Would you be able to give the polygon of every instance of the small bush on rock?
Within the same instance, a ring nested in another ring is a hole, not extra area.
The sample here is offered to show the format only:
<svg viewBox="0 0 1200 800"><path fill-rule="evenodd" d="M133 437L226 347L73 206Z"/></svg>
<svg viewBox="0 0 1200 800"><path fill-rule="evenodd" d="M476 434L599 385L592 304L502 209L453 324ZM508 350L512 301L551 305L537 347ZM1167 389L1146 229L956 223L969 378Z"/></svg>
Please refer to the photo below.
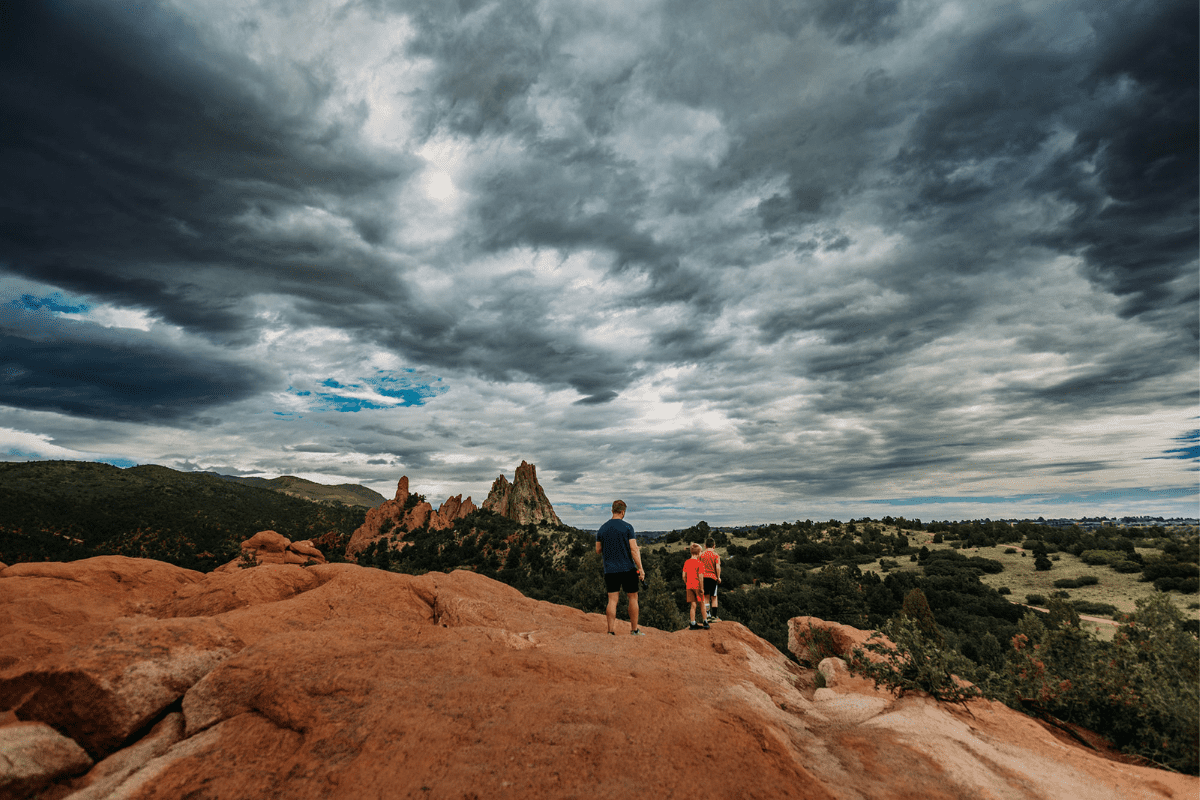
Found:
<svg viewBox="0 0 1200 800"><path fill-rule="evenodd" d="M923 691L940 700L952 702L962 702L981 695L979 689L958 676L972 676L973 668L969 661L953 649L936 645L923 634L916 620L908 617L897 617L886 623L880 631L876 631L864 647L855 647L847 664L851 671L873 680L877 687L881 686L898 695L915 690ZM881 640L884 635L896 645L891 648ZM874 654L879 660L873 660L867 652Z"/></svg>

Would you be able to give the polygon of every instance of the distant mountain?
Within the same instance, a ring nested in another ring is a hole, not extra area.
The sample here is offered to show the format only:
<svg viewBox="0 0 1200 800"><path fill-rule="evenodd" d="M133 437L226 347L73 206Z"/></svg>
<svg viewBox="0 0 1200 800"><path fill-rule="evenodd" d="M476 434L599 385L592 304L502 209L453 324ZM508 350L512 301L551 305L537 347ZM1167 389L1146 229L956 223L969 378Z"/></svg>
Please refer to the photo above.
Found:
<svg viewBox="0 0 1200 800"><path fill-rule="evenodd" d="M387 498L372 489L356 484L325 485L293 476L284 476L270 479L254 477L239 477L208 472L203 474L211 474L224 480L279 492L291 496L315 502L334 502L353 507L374 508L385 502Z"/></svg>
<svg viewBox="0 0 1200 800"><path fill-rule="evenodd" d="M339 559L352 532L363 523L366 508L304 499L282 491L203 473L181 472L153 464L124 469L94 462L40 461L0 463L0 563L49 560L68 561L99 555L123 555L156 559L207 572L237 556L241 542L261 530L274 530L294 541L315 540L319 549Z"/></svg>

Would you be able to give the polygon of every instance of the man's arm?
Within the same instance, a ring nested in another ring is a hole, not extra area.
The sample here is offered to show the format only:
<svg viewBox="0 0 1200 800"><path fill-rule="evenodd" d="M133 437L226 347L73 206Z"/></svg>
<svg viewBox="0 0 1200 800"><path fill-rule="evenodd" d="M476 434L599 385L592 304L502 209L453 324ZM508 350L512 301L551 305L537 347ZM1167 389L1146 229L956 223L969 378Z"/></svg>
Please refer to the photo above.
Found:
<svg viewBox="0 0 1200 800"><path fill-rule="evenodd" d="M629 539L630 554L636 566L639 575L644 576L644 572L641 561L639 548L635 539Z"/></svg>
<svg viewBox="0 0 1200 800"><path fill-rule="evenodd" d="M598 554L602 554L602 544L600 540L595 541L595 552Z"/></svg>
<svg viewBox="0 0 1200 800"><path fill-rule="evenodd" d="M716 578L719 584L721 581L721 564L719 556L716 563Z"/></svg>

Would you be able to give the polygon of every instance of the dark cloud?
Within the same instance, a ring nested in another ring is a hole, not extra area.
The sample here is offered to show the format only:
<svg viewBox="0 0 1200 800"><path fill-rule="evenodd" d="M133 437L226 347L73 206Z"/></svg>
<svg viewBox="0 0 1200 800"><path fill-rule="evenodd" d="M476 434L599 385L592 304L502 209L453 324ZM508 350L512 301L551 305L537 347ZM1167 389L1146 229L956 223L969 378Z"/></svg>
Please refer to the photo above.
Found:
<svg viewBox="0 0 1200 800"><path fill-rule="evenodd" d="M368 157L352 146L353 132L312 122L323 88L315 84L297 108L283 110L269 101L279 91L272 78L247 59L209 51L183 19L152 5L81 2L19 3L5 28L0 64L0 98L9 121L0 135L6 155L0 162L0 256L6 269L80 293L147 310L166 321L215 336L236 337L253 323L242 300L250 291L283 291L330 300L353 298L369 289L396 291L371 258L354 257L344 247L304 232L286 239L252 235L242 220L255 217L265 228L292 209L323 205L333 198L365 195L408 169L400 162ZM373 226L368 212L357 220L364 229Z"/></svg>
<svg viewBox="0 0 1200 800"><path fill-rule="evenodd" d="M204 409L226 405L256 395L270 379L261 369L227 359L198 357L197 353L170 348L137 333L115 333L92 324L30 319L34 315L4 313L0 326L0 403L31 410L52 410L91 418L153 422L191 419Z"/></svg>
<svg viewBox="0 0 1200 800"><path fill-rule="evenodd" d="M29 453L42 437L83 442L87 419L170 422L226 432L203 440L259 448L241 465L367 477L489 482L525 457L577 494L599 481L646 506L677 507L683 498L758 492L757 500L914 491L918 482L950 481L961 496L992 481L1116 470L1084 425L1142 416L1183 418L1193 410L1200 272L1197 268L1197 10L1194 1L982 3L964 13L949 4L869 0L669 2L629 10L603 4L407 0L248 5L228 12L182 3L10 2L0 34L0 289L6 291L0 430L29 431L13 448ZM412 366L414 400L371 381ZM1143 431L1122 434L1153 457L1169 448ZM144 331L116 327L137 311Z"/></svg>

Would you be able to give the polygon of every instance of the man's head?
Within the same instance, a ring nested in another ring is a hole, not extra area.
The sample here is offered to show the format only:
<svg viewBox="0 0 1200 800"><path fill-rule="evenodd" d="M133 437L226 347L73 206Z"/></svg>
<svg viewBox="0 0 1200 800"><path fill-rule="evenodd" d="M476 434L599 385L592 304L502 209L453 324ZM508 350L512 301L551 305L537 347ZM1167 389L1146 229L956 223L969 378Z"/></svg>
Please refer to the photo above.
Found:
<svg viewBox="0 0 1200 800"><path fill-rule="evenodd" d="M705 542L706 549L712 549L715 545L715 540L712 538L708 538Z"/></svg>
<svg viewBox="0 0 1200 800"><path fill-rule="evenodd" d="M701 552L701 546L697 543L692 543L690 546L690 552L693 557L698 557Z"/></svg>
<svg viewBox="0 0 1200 800"><path fill-rule="evenodd" d="M623 517L626 511L626 505L624 501L618 499L613 502L612 507L612 513L614 517Z"/></svg>

